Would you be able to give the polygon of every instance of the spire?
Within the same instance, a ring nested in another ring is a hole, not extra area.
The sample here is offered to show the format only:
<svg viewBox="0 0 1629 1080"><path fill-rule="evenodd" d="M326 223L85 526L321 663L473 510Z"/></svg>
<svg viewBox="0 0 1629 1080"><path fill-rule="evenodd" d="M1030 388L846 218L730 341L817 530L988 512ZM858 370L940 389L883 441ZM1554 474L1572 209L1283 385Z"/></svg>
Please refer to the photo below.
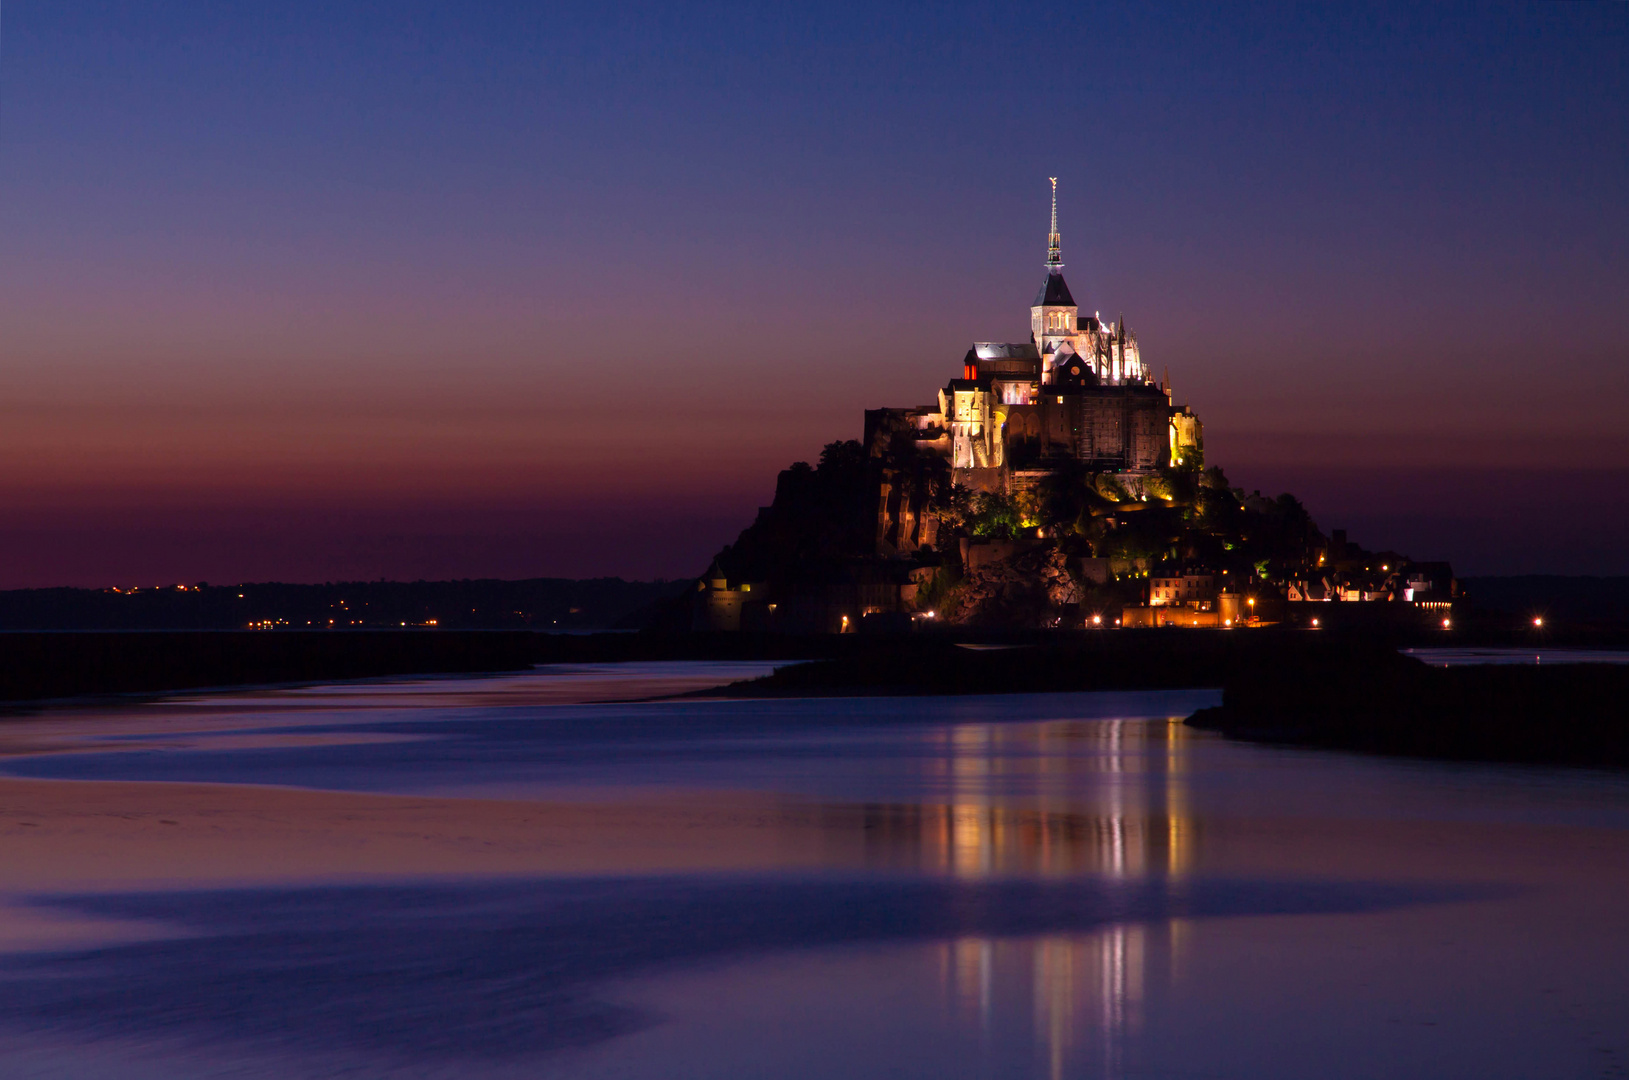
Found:
<svg viewBox="0 0 1629 1080"><path fill-rule="evenodd" d="M1049 252L1046 266L1049 272L1055 273L1062 269L1061 254L1061 237L1058 229L1056 192L1057 186L1057 177L1050 178L1052 190L1051 211L1051 224L1049 236Z"/></svg>

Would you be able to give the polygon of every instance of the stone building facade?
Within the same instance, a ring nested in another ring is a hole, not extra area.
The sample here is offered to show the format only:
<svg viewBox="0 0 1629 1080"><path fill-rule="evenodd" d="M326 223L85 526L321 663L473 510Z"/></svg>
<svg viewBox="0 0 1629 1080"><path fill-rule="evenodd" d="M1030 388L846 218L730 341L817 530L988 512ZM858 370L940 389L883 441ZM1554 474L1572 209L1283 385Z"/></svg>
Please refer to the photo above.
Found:
<svg viewBox="0 0 1629 1080"><path fill-rule="evenodd" d="M912 617L920 588L935 580L936 562L906 557L927 547L947 554L937 498L947 480L976 492L1015 494L1031 490L1063 467L1108 475L1133 499L1144 493L1143 480L1164 467L1201 462L1202 426L1190 409L1174 403L1168 385L1152 379L1133 332L1123 318L1106 323L1096 311L1084 315L1062 274L1055 191L1045 276L1029 310L1030 340L1022 342L975 342L962 358L961 371L940 389L931 405L866 411L864 490L876 499L874 534L869 507L858 508L857 535L818 555L798 554L759 566L732 546L697 583L691 606L693 628L725 631L767 629L840 633ZM796 548L772 529L744 547ZM975 569L996 552L969 545L962 562ZM1047 554L1061 578L1069 578L1061 554ZM1037 549L1005 552L1004 558L1040 557ZM1105 564L1093 578L1125 572Z"/></svg>
<svg viewBox="0 0 1629 1080"><path fill-rule="evenodd" d="M1093 471L1115 473L1129 492L1140 493L1142 478L1163 467L1194 462L1202 453L1202 424L1189 408L1175 404L1168 384L1154 380L1142 358L1136 336L1123 319L1105 323L1096 312L1084 316L1063 276L1055 187L1046 274L1030 308L1031 341L1018 343L975 342L963 358L961 375L939 391L936 403L912 409L878 409L866 413L866 443L878 454L903 436L912 439L917 450L946 458L954 481L977 491L1006 492L1028 485L1066 458L1082 462Z"/></svg>

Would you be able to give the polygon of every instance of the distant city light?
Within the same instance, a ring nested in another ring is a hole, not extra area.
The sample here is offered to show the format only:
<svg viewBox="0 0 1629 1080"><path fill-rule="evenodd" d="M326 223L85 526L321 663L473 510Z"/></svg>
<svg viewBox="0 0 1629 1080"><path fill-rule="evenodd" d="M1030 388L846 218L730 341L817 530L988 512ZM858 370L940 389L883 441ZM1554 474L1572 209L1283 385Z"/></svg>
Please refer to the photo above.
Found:
<svg viewBox="0 0 1629 1080"><path fill-rule="evenodd" d="M1543 623L1543 617L1534 617L1532 621L1534 628L1542 627Z"/></svg>
<svg viewBox="0 0 1629 1080"><path fill-rule="evenodd" d="M1451 626L1451 620L1447 618L1443 619L1441 624L1444 629L1449 629Z"/></svg>

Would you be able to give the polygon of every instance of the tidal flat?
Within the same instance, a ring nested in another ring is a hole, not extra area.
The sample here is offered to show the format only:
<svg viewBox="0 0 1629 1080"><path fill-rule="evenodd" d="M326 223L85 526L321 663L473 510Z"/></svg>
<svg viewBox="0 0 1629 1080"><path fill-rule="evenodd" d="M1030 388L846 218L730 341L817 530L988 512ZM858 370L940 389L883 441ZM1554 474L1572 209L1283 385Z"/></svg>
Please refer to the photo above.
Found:
<svg viewBox="0 0 1629 1080"><path fill-rule="evenodd" d="M1625 1075L1629 1000L1629 777L1589 771L1390 759L1233 742L1181 722L1221 698L1208 689L906 697L640 700L754 679L772 664L693 662L555 666L496 676L388 680L45 710L0 724L0 1074L10 1077L1569 1077Z"/></svg>

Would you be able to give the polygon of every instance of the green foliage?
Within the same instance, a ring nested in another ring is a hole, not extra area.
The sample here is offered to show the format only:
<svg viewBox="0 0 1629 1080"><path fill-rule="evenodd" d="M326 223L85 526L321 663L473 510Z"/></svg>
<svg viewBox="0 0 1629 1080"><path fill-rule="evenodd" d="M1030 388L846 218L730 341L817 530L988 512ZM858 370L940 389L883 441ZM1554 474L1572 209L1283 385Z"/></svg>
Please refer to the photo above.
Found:
<svg viewBox="0 0 1629 1080"><path fill-rule="evenodd" d="M948 483L936 489L930 506L939 516L941 532L952 533L967 532L975 512L974 492L960 484Z"/></svg>
<svg viewBox="0 0 1629 1080"><path fill-rule="evenodd" d="M1155 474L1143 478L1143 488L1146 494L1153 498L1164 500L1174 500L1174 487L1166 476Z"/></svg>
<svg viewBox="0 0 1629 1080"><path fill-rule="evenodd" d="M1037 486L1034 513L1035 520L1053 535L1083 535L1089 531L1092 521L1092 510L1106 506L1107 502L1094 487L1094 475L1079 461L1072 460L1062 464Z"/></svg>
<svg viewBox="0 0 1629 1080"><path fill-rule="evenodd" d="M1115 515L1119 526L1104 533L1097 545L1099 555L1114 558L1142 558L1165 559L1173 557L1181 544L1185 531L1181 512L1160 506L1151 506L1146 509Z"/></svg>
<svg viewBox="0 0 1629 1080"><path fill-rule="evenodd" d="M940 567L926 582L921 585L916 595L915 606L918 611L934 610L941 611L953 605L961 579L953 573L951 564Z"/></svg>
<svg viewBox="0 0 1629 1080"><path fill-rule="evenodd" d="M939 515L941 546L953 549L957 535L1009 540L1036 524L1068 555L1195 562L1278 581L1306 566L1325 541L1300 502L1287 494L1271 500L1233 488L1220 468L1166 468L1141 480L1152 501L1134 501L1120 475L1094 472L1080 461L1053 462L1038 484L1018 495L973 492L952 482L952 471L942 455L922 452L904 435L869 450L856 440L832 442L824 448L816 466L800 462L780 474L775 500L718 560L730 579L812 581L850 573L855 561L876 557L880 484L886 483L911 505ZM918 595L927 606L954 605L955 581L941 575Z"/></svg>
<svg viewBox="0 0 1629 1080"><path fill-rule="evenodd" d="M974 537L1000 539L1012 539L1022 527L1022 513L1015 499L1004 494L984 492L975 496L973 513L969 521L970 531Z"/></svg>
<svg viewBox="0 0 1629 1080"><path fill-rule="evenodd" d="M1100 473L1095 476L1094 486L1101 497L1106 501L1119 503L1133 501L1131 495L1123 485L1112 473Z"/></svg>
<svg viewBox="0 0 1629 1080"><path fill-rule="evenodd" d="M1162 496L1180 505L1191 506L1196 502L1201 488L1201 475L1197 470L1179 469L1162 471L1158 478L1168 494Z"/></svg>

